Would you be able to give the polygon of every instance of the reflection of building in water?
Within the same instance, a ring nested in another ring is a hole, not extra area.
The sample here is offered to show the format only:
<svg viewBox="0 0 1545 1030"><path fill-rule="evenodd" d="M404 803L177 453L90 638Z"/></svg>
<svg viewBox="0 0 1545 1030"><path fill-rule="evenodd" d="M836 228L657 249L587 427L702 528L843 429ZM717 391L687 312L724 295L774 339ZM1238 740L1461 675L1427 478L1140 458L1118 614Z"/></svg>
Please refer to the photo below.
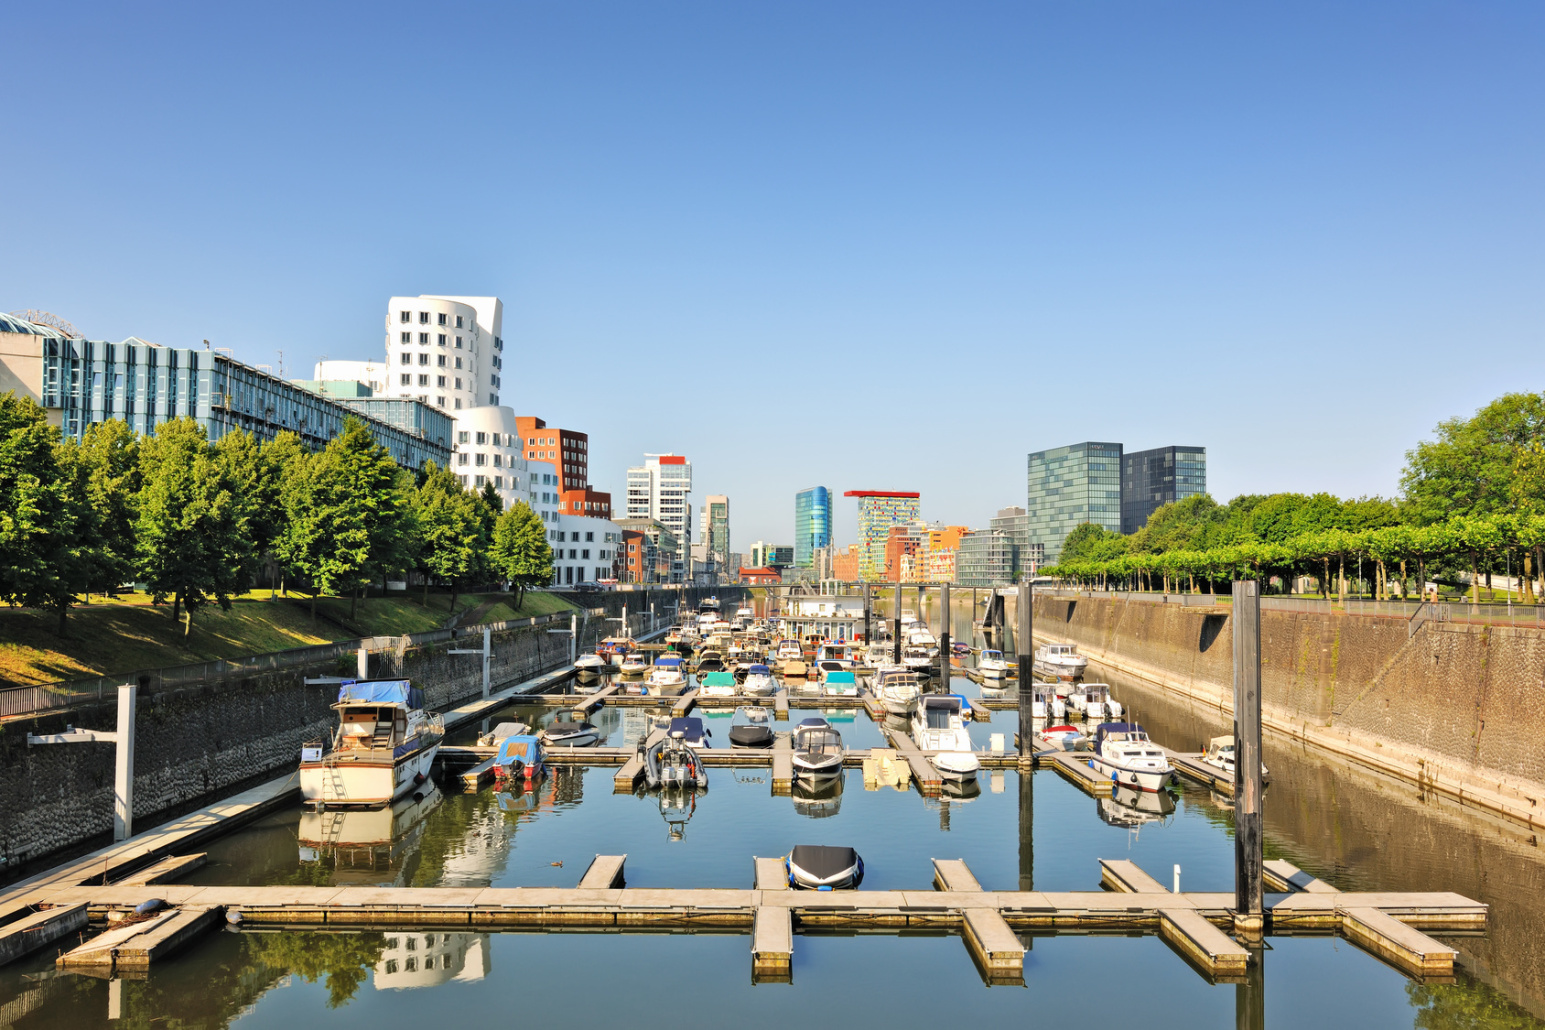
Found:
<svg viewBox="0 0 1545 1030"><path fill-rule="evenodd" d="M374 986L378 989L398 989L434 986L453 980L466 981L481 980L492 970L488 934L393 932L385 937L385 948L375 968Z"/></svg>
<svg viewBox="0 0 1545 1030"><path fill-rule="evenodd" d="M507 854L512 845L511 837L515 825L495 803L483 804L479 797L479 806L458 839L448 843L448 849L444 857L439 886L454 887L487 886L506 868Z"/></svg>
<svg viewBox="0 0 1545 1030"><path fill-rule="evenodd" d="M389 807L359 810L303 810L298 828L299 855L301 862L332 861L334 869L333 882L339 884L389 884L402 885L406 860L417 848L428 814L440 803L442 796L430 782L418 798L408 797Z"/></svg>

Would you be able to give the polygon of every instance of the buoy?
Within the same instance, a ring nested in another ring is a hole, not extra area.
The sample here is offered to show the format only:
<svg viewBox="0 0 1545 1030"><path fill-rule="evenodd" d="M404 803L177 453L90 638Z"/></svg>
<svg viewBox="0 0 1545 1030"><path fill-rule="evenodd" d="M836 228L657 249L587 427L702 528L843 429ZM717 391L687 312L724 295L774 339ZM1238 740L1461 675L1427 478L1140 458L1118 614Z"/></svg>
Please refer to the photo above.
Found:
<svg viewBox="0 0 1545 1030"><path fill-rule="evenodd" d="M135 915L147 915L166 907L166 902L162 899L157 898L144 901L134 908Z"/></svg>
<svg viewBox="0 0 1545 1030"><path fill-rule="evenodd" d="M226 922L231 925L240 925L243 919L242 914L239 910L231 909L226 912Z"/></svg>

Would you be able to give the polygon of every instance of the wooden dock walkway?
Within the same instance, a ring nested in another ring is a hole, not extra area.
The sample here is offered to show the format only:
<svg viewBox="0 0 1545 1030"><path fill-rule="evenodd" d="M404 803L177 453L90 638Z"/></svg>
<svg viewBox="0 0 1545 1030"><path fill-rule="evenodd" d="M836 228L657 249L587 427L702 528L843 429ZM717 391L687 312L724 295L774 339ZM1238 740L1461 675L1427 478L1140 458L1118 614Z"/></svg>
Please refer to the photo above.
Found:
<svg viewBox="0 0 1545 1030"><path fill-rule="evenodd" d="M683 717L687 715L697 702L698 693L700 688L694 687L676 698L672 708L673 717Z"/></svg>
<svg viewBox="0 0 1545 1030"><path fill-rule="evenodd" d="M571 704L571 711L575 721L583 721L606 704L608 700L618 693L622 689L623 685L620 681L614 680L595 692L584 695L578 695L579 699Z"/></svg>
<svg viewBox="0 0 1545 1030"><path fill-rule="evenodd" d="M1114 793L1111 780L1089 767L1089 754L1078 752L1038 752L1035 762L1041 767L1049 766L1087 793L1097 797L1111 797Z"/></svg>
<svg viewBox="0 0 1545 1030"><path fill-rule="evenodd" d="M936 796L942 793L942 777L908 733L885 730L886 735L899 755L907 761L922 793L926 796Z"/></svg>

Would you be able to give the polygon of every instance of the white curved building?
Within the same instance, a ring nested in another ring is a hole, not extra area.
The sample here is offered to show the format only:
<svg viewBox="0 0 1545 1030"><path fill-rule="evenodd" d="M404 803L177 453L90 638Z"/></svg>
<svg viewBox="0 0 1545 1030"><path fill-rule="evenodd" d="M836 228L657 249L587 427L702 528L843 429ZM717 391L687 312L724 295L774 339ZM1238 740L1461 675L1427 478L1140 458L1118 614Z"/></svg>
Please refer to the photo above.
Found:
<svg viewBox="0 0 1545 1030"><path fill-rule="evenodd" d="M449 411L498 405L503 369L502 302L494 297L456 297L425 295L414 297L391 297L386 318L386 393L390 396L407 396Z"/></svg>
<svg viewBox="0 0 1545 1030"><path fill-rule="evenodd" d="M519 432L513 410L509 407L485 405L478 407L465 407L455 413L456 436L452 468L465 486L477 491L490 482L503 498L507 509L517 500L538 508L527 466L524 442Z"/></svg>

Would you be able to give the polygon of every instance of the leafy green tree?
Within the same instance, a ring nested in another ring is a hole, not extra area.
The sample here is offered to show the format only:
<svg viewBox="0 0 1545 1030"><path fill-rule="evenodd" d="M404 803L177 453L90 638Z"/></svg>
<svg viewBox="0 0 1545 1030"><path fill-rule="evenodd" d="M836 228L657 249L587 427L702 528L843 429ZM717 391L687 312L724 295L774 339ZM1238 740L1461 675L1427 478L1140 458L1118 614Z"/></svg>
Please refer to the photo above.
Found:
<svg viewBox="0 0 1545 1030"><path fill-rule="evenodd" d="M179 620L185 607L189 615L185 634L190 632L193 612L212 600L228 611L231 595L245 588L245 577L252 567L252 545L244 526L237 487L207 441L204 429L190 418L177 418L161 424L141 446L142 487L137 499L135 529L139 574L149 588L156 603L173 598L172 619Z"/></svg>
<svg viewBox="0 0 1545 1030"><path fill-rule="evenodd" d="M236 498L235 516L240 531L250 544L241 576L245 587L255 582L258 570L270 551L283 523L284 513L279 501L279 479L268 453L254 436L238 428L226 434L215 446L217 462L233 486Z"/></svg>
<svg viewBox="0 0 1545 1030"><path fill-rule="evenodd" d="M79 491L85 477L73 450L62 447L57 429L48 424L45 411L32 400L9 392L0 397L0 598L10 604L52 609L59 613L58 633L65 634L69 607L75 602L75 593L90 581L89 518Z"/></svg>
<svg viewBox="0 0 1545 1030"><path fill-rule="evenodd" d="M1512 481L1519 456L1534 446L1545 443L1545 394L1516 393L1504 395L1477 411L1471 419L1454 418L1438 424L1435 440L1421 442L1407 454L1407 464L1401 481L1408 520L1423 525L1440 522L1456 515L1489 515L1512 508Z"/></svg>
<svg viewBox="0 0 1545 1030"><path fill-rule="evenodd" d="M483 516L487 509L476 495L463 488L455 474L430 462L425 465L426 477L416 494L416 511L421 545L419 567L425 578L424 604L428 603L428 589L432 579L441 580L451 588L451 611L455 612L457 596L486 572L484 557L487 543L483 528Z"/></svg>
<svg viewBox="0 0 1545 1030"><path fill-rule="evenodd" d="M1112 535L1102 526L1088 521L1075 527L1064 540L1061 552L1060 560L1070 562L1080 561L1094 556L1106 538Z"/></svg>
<svg viewBox="0 0 1545 1030"><path fill-rule="evenodd" d="M87 510L90 573L87 588L111 594L133 571L136 557L134 500L141 487L138 437L122 419L112 419L88 427L73 459L78 462L85 479L79 488ZM74 448L73 441L65 441L67 449Z"/></svg>
<svg viewBox="0 0 1545 1030"><path fill-rule="evenodd" d="M522 502L516 502L510 509L502 513L495 522L487 557L492 570L510 583L517 609L522 602L524 594L530 588L550 583L553 575L553 552L547 540L546 525L530 507Z"/></svg>

